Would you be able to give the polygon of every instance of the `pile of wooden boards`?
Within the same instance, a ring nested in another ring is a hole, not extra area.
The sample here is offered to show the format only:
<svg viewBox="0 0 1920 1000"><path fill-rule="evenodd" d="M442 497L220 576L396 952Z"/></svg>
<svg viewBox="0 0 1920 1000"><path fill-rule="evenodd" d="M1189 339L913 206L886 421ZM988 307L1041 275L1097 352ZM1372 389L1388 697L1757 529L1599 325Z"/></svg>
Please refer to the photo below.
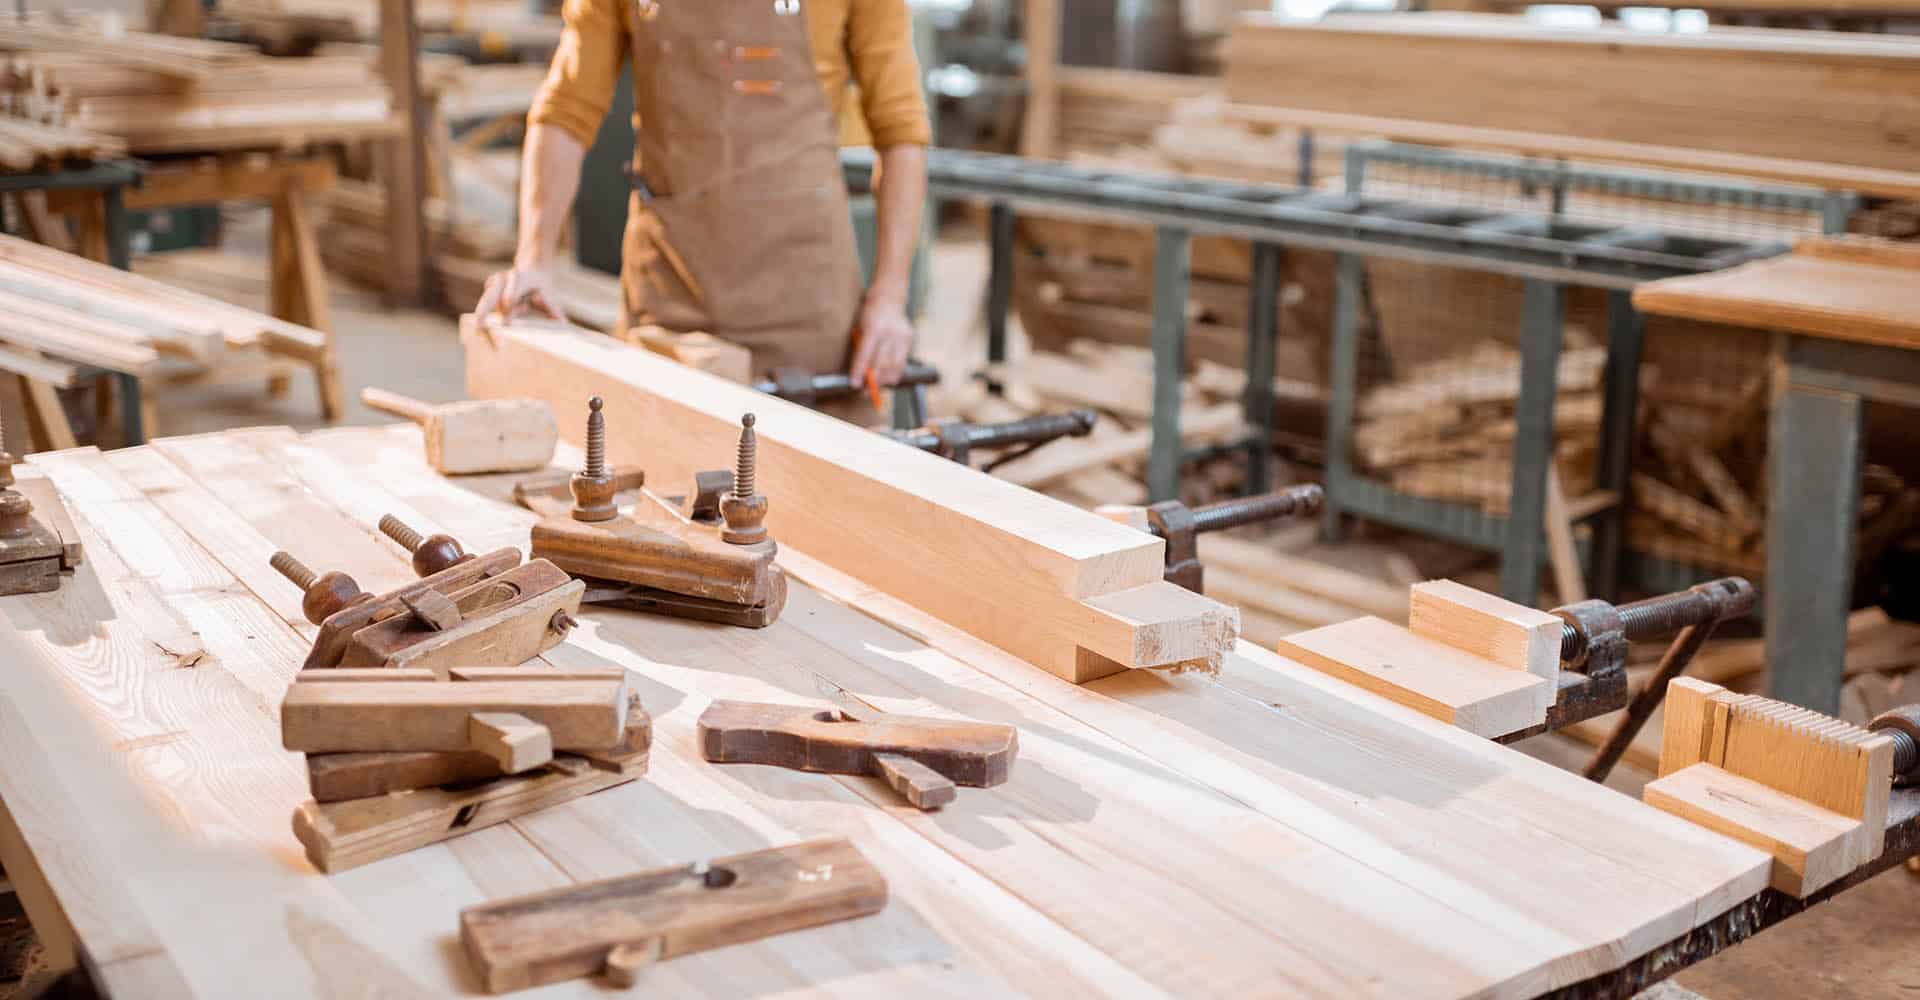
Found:
<svg viewBox="0 0 1920 1000"><path fill-rule="evenodd" d="M117 138L65 125L52 125L19 118L0 118L0 169L22 172L61 166L69 161L86 161L112 159L125 156L125 144Z"/></svg>
<svg viewBox="0 0 1920 1000"><path fill-rule="evenodd" d="M1252 14L1236 23L1225 53L1228 100L1266 112L1261 120L1386 135L1400 139L1593 159L1630 160L1686 169L1770 177L1893 197L1912 197L1920 188L1908 134L1920 108L1920 43L1896 36L1715 27L1704 33L1637 32L1617 23L1564 28L1521 17L1436 13L1340 16L1308 23Z"/></svg>
<svg viewBox="0 0 1920 1000"><path fill-rule="evenodd" d="M93 22L60 23L34 20L0 24L0 52L9 53L8 96L14 115L45 123L62 124L115 137L136 153L303 147L314 143L386 136L396 131L389 90L363 59L337 57L273 58L246 45L132 32L111 35Z"/></svg>
<svg viewBox="0 0 1920 1000"><path fill-rule="evenodd" d="M440 677L431 669L307 669L295 677L281 706L282 740L287 749L305 753L312 800L298 807L293 828L317 869L336 872L429 844L638 777L645 771L651 735L650 719L628 690L623 668L561 671L539 666L453 668Z"/></svg>
<svg viewBox="0 0 1920 1000"><path fill-rule="evenodd" d="M73 384L75 363L143 377L162 373L169 365L208 366L226 354L255 352L312 360L322 359L328 349L325 334L19 239L0 235L0 357L0 365L57 385Z"/></svg>

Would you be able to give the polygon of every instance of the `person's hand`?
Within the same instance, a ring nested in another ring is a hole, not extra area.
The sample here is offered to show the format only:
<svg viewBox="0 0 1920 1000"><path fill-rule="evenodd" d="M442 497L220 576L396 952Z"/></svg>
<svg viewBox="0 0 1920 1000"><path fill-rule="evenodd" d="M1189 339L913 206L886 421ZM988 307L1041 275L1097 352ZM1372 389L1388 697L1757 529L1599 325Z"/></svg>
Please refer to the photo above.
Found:
<svg viewBox="0 0 1920 1000"><path fill-rule="evenodd" d="M903 374L912 346L914 331L903 304L884 300L870 300L862 306L858 321L859 336L849 373L856 385L864 385L869 369L873 372L879 384L889 386L897 384Z"/></svg>
<svg viewBox="0 0 1920 1000"><path fill-rule="evenodd" d="M482 296L473 312L484 318L494 314L507 320L532 312L540 312L555 320L564 320L562 304L557 295L551 272L545 269L515 267L492 275L486 281Z"/></svg>

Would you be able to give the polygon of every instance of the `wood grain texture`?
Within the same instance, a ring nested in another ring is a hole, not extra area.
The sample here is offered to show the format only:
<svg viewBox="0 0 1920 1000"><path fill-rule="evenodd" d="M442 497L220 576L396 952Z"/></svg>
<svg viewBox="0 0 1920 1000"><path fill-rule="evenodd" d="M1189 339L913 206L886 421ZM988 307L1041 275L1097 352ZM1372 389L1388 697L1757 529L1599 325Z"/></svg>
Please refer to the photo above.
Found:
<svg viewBox="0 0 1920 1000"><path fill-rule="evenodd" d="M1511 669L1527 672L1548 682L1536 692L1544 701L1539 707L1543 713L1553 704L1559 671L1562 621L1552 614L1508 601L1446 579L1417 583L1410 588L1409 631Z"/></svg>
<svg viewBox="0 0 1920 1000"><path fill-rule="evenodd" d="M624 682L570 681L523 682L491 681L454 683L432 681L385 683L297 683L290 685L281 706L282 742L286 749L310 753L485 749L474 744L471 715L493 713L523 716L523 720L545 727L551 733L550 747L565 750L601 750L617 745L625 726L627 696ZM483 743L494 746L498 741L489 736Z"/></svg>
<svg viewBox="0 0 1920 1000"><path fill-rule="evenodd" d="M652 482L691 483L696 470L724 466L735 448L742 414L758 413L758 486L770 501L767 526L775 539L853 572L1062 676L1081 681L1129 667L1165 666L1203 654L1216 658L1238 617L1221 605L1188 601L1161 579L1161 542L1069 506L800 407L595 335L544 326L481 331L469 316L463 338L467 348L469 394L476 398L541 398L568 412L592 394L607 399L609 462L643 464ZM1182 622L1112 613L1093 606L1092 599L1134 589L1194 612Z"/></svg>
<svg viewBox="0 0 1920 1000"><path fill-rule="evenodd" d="M1695 764L1646 785L1642 797L1649 804L1769 853L1774 859L1770 885L1775 889L1800 898L1850 872L1855 867L1848 845L1859 822L1709 764Z"/></svg>
<svg viewBox="0 0 1920 1000"><path fill-rule="evenodd" d="M1842 341L1910 349L1920 348L1920 315L1913 307L1911 288L1920 278L1920 265L1908 267L1794 253L1708 274L1665 279L1640 285L1634 291L1634 306L1648 314L1721 323L1757 330L1772 330Z"/></svg>
<svg viewBox="0 0 1920 1000"><path fill-rule="evenodd" d="M1279 642L1279 653L1360 687L1481 736L1495 737L1540 724L1553 699L1550 684L1537 676L1414 633L1385 621L1369 616L1288 636Z"/></svg>
<svg viewBox="0 0 1920 1000"><path fill-rule="evenodd" d="M1230 101L1605 141L1912 173L1911 129L1920 115L1920 47L1907 39L1811 32L1721 28L1694 34L1637 32L1612 24L1584 27L1549 26L1520 17L1448 14L1350 16L1309 23L1251 16L1237 23L1224 52Z"/></svg>
<svg viewBox="0 0 1920 1000"><path fill-rule="evenodd" d="M616 983L632 986L637 965L878 912L887 902L887 881L846 838L831 838L714 859L710 863L658 869L468 908L460 913L461 943L491 992L501 993L599 973L620 965Z"/></svg>
<svg viewBox="0 0 1920 1000"><path fill-rule="evenodd" d="M524 539L534 516L506 503L510 479L449 481L426 468L416 428L221 435L203 474L241 491L235 516L200 481L202 453L178 465L159 450L45 456L90 549L83 579L116 583L0 602L2 612L54 667L0 672L0 694L18 699L34 746L59 749L66 788L98 850L66 823L34 844L37 855L102 869L114 897L139 903L194 995L223 996L267 980L286 996L462 996L481 986L449 950L448 914L465 905L824 835L848 836L889 882L892 900L881 914L658 964L642 975L661 995L837 993L856 996L1107 995L1245 996L1264 992L1527 996L1607 970L1705 921L1767 884L1767 855L1245 643L1227 656L1219 679L1136 670L1077 686L787 546L782 559L797 578L787 615L759 632L600 610L544 659L563 669L625 667L656 719L647 777L324 879L302 863L286 817L309 794L299 758L278 748L272 708L304 655L299 609L260 581L265 601L227 567L251 569L283 512L320 499L331 512L312 538L372 578L407 574L404 554L373 529L384 511L482 549ZM696 719L713 698L791 702L819 697L823 679L883 711L1019 727L1022 761L1005 785L926 815L904 806L879 779L708 765L697 756ZM191 620L207 651L192 671L143 632L168 614ZM598 996L599 986L563 982L551 996ZM74 917L83 940L121 925Z"/></svg>

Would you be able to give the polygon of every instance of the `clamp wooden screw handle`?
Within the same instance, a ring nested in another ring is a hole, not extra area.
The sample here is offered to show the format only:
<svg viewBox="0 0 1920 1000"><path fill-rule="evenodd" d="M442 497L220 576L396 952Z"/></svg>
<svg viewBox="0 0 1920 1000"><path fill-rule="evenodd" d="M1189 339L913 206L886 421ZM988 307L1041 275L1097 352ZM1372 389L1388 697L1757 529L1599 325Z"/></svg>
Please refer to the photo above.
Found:
<svg viewBox="0 0 1920 1000"><path fill-rule="evenodd" d="M373 595L363 592L349 575L335 571L317 575L289 553L280 550L271 557L270 565L305 592L301 608L309 621L316 625L324 624L328 617L347 607L373 599Z"/></svg>
<svg viewBox="0 0 1920 1000"><path fill-rule="evenodd" d="M383 516L378 525L380 531L407 550L412 556L411 565L417 575L424 578L461 563L471 560L476 557L466 551L459 541L444 533L424 537L393 515L389 514Z"/></svg>

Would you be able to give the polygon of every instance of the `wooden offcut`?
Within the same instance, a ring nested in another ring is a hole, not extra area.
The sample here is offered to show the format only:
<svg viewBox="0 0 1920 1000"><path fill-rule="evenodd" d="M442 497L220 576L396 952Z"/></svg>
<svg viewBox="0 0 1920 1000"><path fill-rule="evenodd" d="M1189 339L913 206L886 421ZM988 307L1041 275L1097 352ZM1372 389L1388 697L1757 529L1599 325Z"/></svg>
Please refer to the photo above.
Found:
<svg viewBox="0 0 1920 1000"><path fill-rule="evenodd" d="M1541 724L1555 692L1549 682L1525 670L1498 663L1369 616L1292 635L1279 641L1278 652L1296 661L1485 738L1501 736Z"/></svg>
<svg viewBox="0 0 1920 1000"><path fill-rule="evenodd" d="M887 881L848 839L828 838L714 859L704 864L667 867L469 907L460 913L461 942L489 992L500 993L604 973L617 986L633 986L640 970L651 962L878 912L887 903Z"/></svg>
<svg viewBox="0 0 1920 1000"><path fill-rule="evenodd" d="M1645 802L1771 853L1774 859L1770 881L1777 890L1803 898L1880 855L1884 845L1893 756L1893 739L1809 710L1754 695L1740 695L1698 678L1680 677L1668 684L1658 779L1645 787Z"/></svg>
<svg viewBox="0 0 1920 1000"><path fill-rule="evenodd" d="M475 398L538 398L571 410L592 394L606 398L609 461L643 464L652 482L686 482L735 449L742 414L758 413L758 487L771 504L767 527L775 537L886 592L908 598L935 615L1077 683L1126 669L1217 664L1237 632L1237 613L1162 581L1162 541L825 416L604 338L550 325L482 329L467 318L468 394Z"/></svg>
<svg viewBox="0 0 1920 1000"><path fill-rule="evenodd" d="M1436 641L1508 668L1531 674L1547 682L1536 690L1542 712L1551 707L1557 691L1563 622L1557 616L1446 580L1434 580L1411 586L1409 629L1414 635Z"/></svg>

